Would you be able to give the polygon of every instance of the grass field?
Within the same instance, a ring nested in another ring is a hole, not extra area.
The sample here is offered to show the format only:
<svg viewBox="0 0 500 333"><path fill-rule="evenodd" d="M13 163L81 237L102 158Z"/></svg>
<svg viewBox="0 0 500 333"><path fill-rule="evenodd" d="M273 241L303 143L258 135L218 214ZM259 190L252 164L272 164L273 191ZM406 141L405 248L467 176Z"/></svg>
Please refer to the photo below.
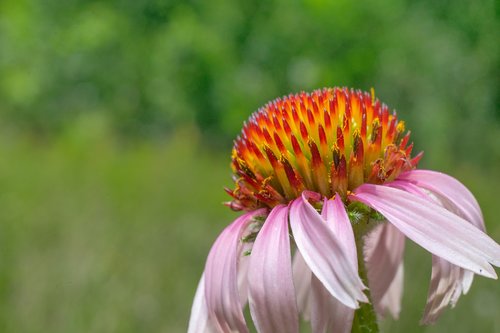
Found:
<svg viewBox="0 0 500 333"><path fill-rule="evenodd" d="M104 133L83 129L74 129L52 143L43 143L27 138L3 137L0 143L0 153L3 158L0 168L0 331L8 333L63 332L185 332L192 299L210 246L222 228L237 216L220 204L227 199L222 187L230 185L229 150L217 151L204 147L195 130L181 130L166 142L118 145ZM425 328L417 325L423 311L430 275L430 255L408 241L406 260L405 290L401 318L398 322L386 321L383 325L385 332L500 332L500 285L497 281L477 278L469 294L461 299L455 310L446 312L436 326ZM483 208L489 232L495 240L500 241L500 223L498 219L498 189L500 185L498 170L483 170L472 161L444 170L462 180L475 193Z"/></svg>

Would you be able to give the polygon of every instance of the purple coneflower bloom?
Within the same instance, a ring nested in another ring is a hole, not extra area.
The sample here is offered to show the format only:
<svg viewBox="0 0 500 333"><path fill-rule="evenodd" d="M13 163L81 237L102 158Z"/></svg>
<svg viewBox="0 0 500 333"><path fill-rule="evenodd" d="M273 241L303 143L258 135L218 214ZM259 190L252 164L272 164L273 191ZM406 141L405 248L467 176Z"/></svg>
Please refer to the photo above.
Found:
<svg viewBox="0 0 500 333"><path fill-rule="evenodd" d="M243 311L248 302L252 320L258 332L299 332L299 315L311 322L313 332L350 332L356 310L362 303L371 302L380 318L388 313L397 319L400 310L403 282L403 252L407 237L432 254L432 277L422 323L433 323L448 305L454 306L461 294L467 293L476 274L491 278L498 278L491 265L500 265L500 246L486 235L481 211L473 195L457 180L439 172L415 169L422 154L411 157L412 145L403 123L371 94L352 90L334 88L288 96L271 102L252 115L235 142L232 157L235 188L227 191L234 198L228 204L232 209L246 211L221 232L209 253L204 272L197 290L191 314L188 332L249 332Z"/></svg>

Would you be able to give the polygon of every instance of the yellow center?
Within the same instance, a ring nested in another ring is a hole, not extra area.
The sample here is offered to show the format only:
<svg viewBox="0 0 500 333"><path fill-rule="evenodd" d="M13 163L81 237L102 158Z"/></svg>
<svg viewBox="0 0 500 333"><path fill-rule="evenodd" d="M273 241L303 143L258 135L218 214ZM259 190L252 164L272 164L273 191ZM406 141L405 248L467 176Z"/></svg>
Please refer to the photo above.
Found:
<svg viewBox="0 0 500 333"><path fill-rule="evenodd" d="M390 113L388 107L369 93L341 88L327 88L309 93L301 93L274 100L253 114L245 124L240 135L235 141L232 153L232 167L234 174L235 186L234 190L226 190L234 198L230 204L232 208L249 210L261 207L272 207L281 203L287 203L299 196L303 190L311 190L330 198L337 192L344 198L349 191L366 182L378 184L393 180L403 171L413 169L421 156L411 159L412 143L408 147L409 132L405 132L404 121L398 121L395 112Z"/></svg>

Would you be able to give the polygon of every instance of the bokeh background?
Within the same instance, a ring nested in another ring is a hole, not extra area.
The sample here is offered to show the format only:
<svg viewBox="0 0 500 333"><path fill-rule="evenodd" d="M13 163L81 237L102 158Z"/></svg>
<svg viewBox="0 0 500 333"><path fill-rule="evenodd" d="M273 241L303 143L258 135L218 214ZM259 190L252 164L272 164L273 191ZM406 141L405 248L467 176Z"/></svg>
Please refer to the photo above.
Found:
<svg viewBox="0 0 500 333"><path fill-rule="evenodd" d="M374 86L378 96L406 120L417 149L426 151L421 167L441 170L461 180L475 193L484 211L487 227L493 238L500 242L499 202L500 170L500 7L498 1L439 0L358 2L345 0L269 1L162 1L4 0L0 1L0 211L0 332L185 332L191 303L209 248L220 230L237 216L220 203L228 199L222 187L231 185L229 164L231 144L244 119L268 100L293 92L327 86L348 86L367 90ZM433 327L419 327L430 277L431 256L408 241L403 309L399 321L388 320L383 323L384 332L500 332L500 283L478 277L469 293Z"/></svg>

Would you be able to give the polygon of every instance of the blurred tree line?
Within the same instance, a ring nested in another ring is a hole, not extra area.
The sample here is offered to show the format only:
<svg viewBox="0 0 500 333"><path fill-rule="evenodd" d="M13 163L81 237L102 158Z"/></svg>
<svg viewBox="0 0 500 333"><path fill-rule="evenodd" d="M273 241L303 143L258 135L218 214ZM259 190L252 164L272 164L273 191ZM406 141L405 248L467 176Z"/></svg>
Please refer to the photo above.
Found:
<svg viewBox="0 0 500 333"><path fill-rule="evenodd" d="M206 138L227 144L238 132L242 122L250 113L270 99L293 92L327 86L350 86L363 89L375 88L379 97L398 112L413 130L419 148L433 146L430 157L445 163L476 158L490 166L500 165L500 42L500 9L498 1L432 0L408 1L386 0L374 2L310 0L238 1L227 0L163 1L3 0L0 5L0 123L3 129L48 138L68 129L76 122L102 122L121 138L164 137L176 128L195 124Z"/></svg>

